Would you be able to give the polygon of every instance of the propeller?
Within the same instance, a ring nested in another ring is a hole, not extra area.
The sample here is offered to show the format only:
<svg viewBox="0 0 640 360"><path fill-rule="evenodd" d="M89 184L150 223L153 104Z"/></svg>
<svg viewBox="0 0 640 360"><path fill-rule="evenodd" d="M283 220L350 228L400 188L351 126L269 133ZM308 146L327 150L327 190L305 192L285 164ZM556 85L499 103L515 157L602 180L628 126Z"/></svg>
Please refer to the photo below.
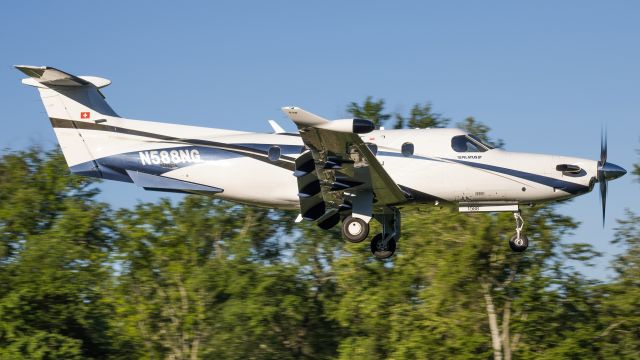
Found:
<svg viewBox="0 0 640 360"><path fill-rule="evenodd" d="M607 190L608 181L611 180L616 179L626 174L626 170L620 166L607 162L607 135L606 128L603 128L601 135L601 140L600 159L598 162L597 175L597 179L599 183L600 196L602 208L602 215L603 227L605 223L606 205Z"/></svg>

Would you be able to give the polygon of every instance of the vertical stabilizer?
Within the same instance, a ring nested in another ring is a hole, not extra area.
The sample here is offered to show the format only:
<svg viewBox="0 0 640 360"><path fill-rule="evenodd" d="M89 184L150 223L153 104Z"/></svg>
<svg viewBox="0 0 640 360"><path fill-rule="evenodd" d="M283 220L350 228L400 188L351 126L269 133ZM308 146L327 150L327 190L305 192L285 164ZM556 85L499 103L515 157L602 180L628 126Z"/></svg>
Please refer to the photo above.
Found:
<svg viewBox="0 0 640 360"><path fill-rule="evenodd" d="M17 65L16 68L30 77L22 80L23 84L37 88L46 111L54 128L55 133L69 167L73 167L82 164L94 164L83 170L88 175L101 177L99 169L91 152L76 122L96 123L108 117L119 117L108 104L99 89L110 84L109 80L97 77L81 76L75 76L51 67L42 67Z"/></svg>

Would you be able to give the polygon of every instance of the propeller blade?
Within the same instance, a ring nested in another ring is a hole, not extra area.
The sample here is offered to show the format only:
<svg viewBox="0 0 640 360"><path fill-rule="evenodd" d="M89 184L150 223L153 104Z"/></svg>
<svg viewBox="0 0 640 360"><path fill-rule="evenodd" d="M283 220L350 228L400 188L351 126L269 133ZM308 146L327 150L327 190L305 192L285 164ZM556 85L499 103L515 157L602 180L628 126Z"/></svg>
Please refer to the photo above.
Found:
<svg viewBox="0 0 640 360"><path fill-rule="evenodd" d="M601 132L601 144L600 159L598 163L597 175L597 179L599 183L600 197L602 209L602 223L604 228L605 222L606 208L607 186L607 179L605 169L607 157L607 135L606 126L603 125Z"/></svg>
<svg viewBox="0 0 640 360"><path fill-rule="evenodd" d="M602 218L603 228L605 224L606 203L607 193L608 190L607 187L607 180L606 180L603 175L602 180L599 180L600 195L602 208Z"/></svg>
<svg viewBox="0 0 640 360"><path fill-rule="evenodd" d="M607 131L605 126L601 131L601 147L600 160L600 164L598 165L602 166L606 163L607 157Z"/></svg>
<svg viewBox="0 0 640 360"><path fill-rule="evenodd" d="M608 187L608 181L617 179L625 175L627 170L615 164L607 162L607 133L606 126L603 126L601 134L601 148L600 159L597 165L597 179L599 183L601 204L602 206L602 214L603 228L605 224L606 206L606 202Z"/></svg>

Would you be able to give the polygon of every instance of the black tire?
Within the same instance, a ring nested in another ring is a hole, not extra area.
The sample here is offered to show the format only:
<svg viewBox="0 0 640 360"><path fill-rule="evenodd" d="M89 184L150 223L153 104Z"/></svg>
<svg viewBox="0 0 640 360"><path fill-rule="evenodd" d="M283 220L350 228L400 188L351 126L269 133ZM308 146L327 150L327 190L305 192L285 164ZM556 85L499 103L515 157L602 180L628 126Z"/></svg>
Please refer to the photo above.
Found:
<svg viewBox="0 0 640 360"><path fill-rule="evenodd" d="M395 238L388 239L386 248L381 247L383 238L382 234L378 234L373 237L370 244L372 254L379 259L386 259L392 256L395 252L397 243Z"/></svg>
<svg viewBox="0 0 640 360"><path fill-rule="evenodd" d="M521 233L520 240L521 241L517 241L517 235L512 236L510 240L509 241L509 245L512 251L517 252L522 252L526 250L528 246L528 239L526 235L522 234Z"/></svg>
<svg viewBox="0 0 640 360"><path fill-rule="evenodd" d="M369 233L369 224L363 220L359 218L348 216L343 220L342 227L342 232L345 239L352 243L357 243L361 242L366 239Z"/></svg>

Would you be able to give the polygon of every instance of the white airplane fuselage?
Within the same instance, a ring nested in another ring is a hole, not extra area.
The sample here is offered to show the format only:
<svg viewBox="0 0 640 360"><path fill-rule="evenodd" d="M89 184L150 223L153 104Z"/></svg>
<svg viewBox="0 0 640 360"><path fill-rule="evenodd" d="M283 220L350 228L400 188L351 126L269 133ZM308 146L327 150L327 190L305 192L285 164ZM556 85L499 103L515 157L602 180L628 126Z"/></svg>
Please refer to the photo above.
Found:
<svg viewBox="0 0 640 360"><path fill-rule="evenodd" d="M305 148L301 138L295 134L276 134L241 132L104 117L107 121L81 130L83 139L91 148L91 159L76 159L72 171L84 168L95 159L100 168L123 169L161 175L165 177L221 189L216 197L247 204L285 209L296 209L299 203L297 182L293 174L293 163ZM377 145L377 158L396 183L413 195L409 203L492 204L496 205L513 204L526 205L568 198L590 191L596 178L597 162L593 160L560 156L511 152L500 149L480 151L457 152L452 148L451 141L453 137L467 134L461 129L428 129L378 130L361 136L364 142ZM55 127L58 136L63 138L76 136L76 129L65 126ZM578 165L582 170L578 175L556 170L558 164ZM103 171L92 175L109 179L130 181L119 172L113 174ZM414 144L414 154L407 156L401 154L401 146L406 143ZM280 158L274 161L268 159L268 152L273 146L280 149ZM105 128L110 125L119 130L124 120L129 131L105 132ZM146 129L154 130L144 142Z"/></svg>

